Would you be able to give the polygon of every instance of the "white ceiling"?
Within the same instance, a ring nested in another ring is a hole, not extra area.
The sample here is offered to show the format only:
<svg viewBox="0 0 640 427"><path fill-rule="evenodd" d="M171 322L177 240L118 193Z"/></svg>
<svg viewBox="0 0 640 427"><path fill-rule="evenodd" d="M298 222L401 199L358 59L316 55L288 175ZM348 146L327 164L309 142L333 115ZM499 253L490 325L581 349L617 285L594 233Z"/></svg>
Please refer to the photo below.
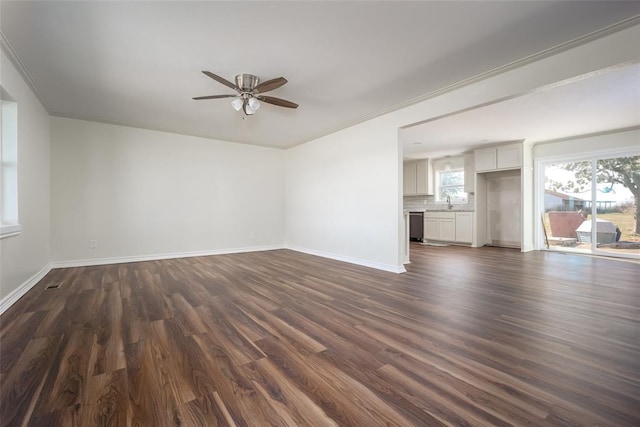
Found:
<svg viewBox="0 0 640 427"><path fill-rule="evenodd" d="M422 124L401 129L400 136L406 158L438 157L462 153L470 148L480 145L501 142L525 140L533 143L578 135L583 135L636 126L640 126L640 63L599 73L572 81L557 84L550 88L463 112L432 120Z"/></svg>
<svg viewBox="0 0 640 427"><path fill-rule="evenodd" d="M640 2L521 1L337 2L186 2L2 1L0 26L4 37L20 60L50 113L56 115L274 147L291 147L381 113L443 87L553 47L640 13ZM264 80L284 75L290 83L268 94L301 104L297 110L265 105L254 116L242 121L242 114L231 109L229 100L192 101L193 96L229 93L228 89L200 73L206 69L231 80L238 73L254 73Z"/></svg>

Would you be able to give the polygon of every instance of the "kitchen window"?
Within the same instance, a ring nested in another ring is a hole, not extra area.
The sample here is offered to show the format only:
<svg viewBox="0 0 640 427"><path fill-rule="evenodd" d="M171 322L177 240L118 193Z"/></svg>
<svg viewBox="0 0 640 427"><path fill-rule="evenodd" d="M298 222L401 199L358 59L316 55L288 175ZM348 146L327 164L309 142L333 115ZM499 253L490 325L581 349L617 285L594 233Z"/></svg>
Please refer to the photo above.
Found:
<svg viewBox="0 0 640 427"><path fill-rule="evenodd" d="M449 201L453 204L468 204L468 195L464 190L464 157L451 157L434 161L435 189L436 187L435 198L435 202L446 203Z"/></svg>
<svg viewBox="0 0 640 427"><path fill-rule="evenodd" d="M1 136L0 147L0 238L10 237L18 234L22 231L18 218L18 170L17 153L18 149L17 144L17 104L1 86L0 88L1 113L0 120Z"/></svg>

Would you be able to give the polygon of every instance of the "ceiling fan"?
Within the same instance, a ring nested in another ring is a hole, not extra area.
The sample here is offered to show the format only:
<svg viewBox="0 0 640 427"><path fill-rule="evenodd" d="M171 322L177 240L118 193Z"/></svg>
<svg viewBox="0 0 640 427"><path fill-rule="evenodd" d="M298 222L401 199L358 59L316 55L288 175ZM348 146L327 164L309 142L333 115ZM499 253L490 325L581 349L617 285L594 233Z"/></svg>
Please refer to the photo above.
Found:
<svg viewBox="0 0 640 427"><path fill-rule="evenodd" d="M216 99L225 98L235 98L231 103L233 108L237 111L242 110L245 115L253 115L260 106L260 101L277 106L289 108L297 108L298 104L276 97L261 95L264 93L278 88L284 85L288 81L283 77L279 77L260 83L259 78L251 74L240 74L235 77L235 84L215 74L208 71L201 71L206 75L216 81L236 91L236 94L202 96L192 98L195 100Z"/></svg>

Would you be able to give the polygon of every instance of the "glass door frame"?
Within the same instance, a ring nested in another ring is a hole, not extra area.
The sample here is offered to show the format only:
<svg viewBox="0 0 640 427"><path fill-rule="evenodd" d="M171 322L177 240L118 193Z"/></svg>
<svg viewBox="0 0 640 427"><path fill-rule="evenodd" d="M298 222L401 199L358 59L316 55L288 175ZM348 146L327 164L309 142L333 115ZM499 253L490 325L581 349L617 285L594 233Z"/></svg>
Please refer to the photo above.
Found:
<svg viewBox="0 0 640 427"><path fill-rule="evenodd" d="M534 246L536 250L542 250L567 253L604 256L618 258L639 259L638 255L633 254L615 253L599 250L597 246L597 199L597 161L620 157L640 156L640 149L623 148L615 150L603 150L534 159L534 208L535 212L534 219ZM561 163L586 162L591 162L591 225L592 235L596 237L591 239L591 252L568 251L546 245L541 219L545 212L545 170L547 165Z"/></svg>

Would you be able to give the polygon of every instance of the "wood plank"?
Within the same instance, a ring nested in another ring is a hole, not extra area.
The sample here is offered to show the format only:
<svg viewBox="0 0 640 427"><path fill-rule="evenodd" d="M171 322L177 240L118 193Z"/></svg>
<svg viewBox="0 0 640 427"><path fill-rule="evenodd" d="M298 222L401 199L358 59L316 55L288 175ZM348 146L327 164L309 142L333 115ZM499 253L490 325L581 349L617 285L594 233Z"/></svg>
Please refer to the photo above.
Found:
<svg viewBox="0 0 640 427"><path fill-rule="evenodd" d="M16 316L15 320L3 326L0 336L0 372L5 373L10 371L26 348L32 337L24 331L32 331L37 329L47 314L46 310L37 312L25 312Z"/></svg>
<svg viewBox="0 0 640 427"><path fill-rule="evenodd" d="M58 349L62 336L48 337L34 338L29 342L21 356L11 371L3 381L0 391L0 426L20 425L27 422L31 418L33 411L51 367L55 354Z"/></svg>
<svg viewBox="0 0 640 427"><path fill-rule="evenodd" d="M279 425L284 425L284 421L263 397L259 395L250 379L240 366L233 363L224 350L214 342L195 335L189 338L194 340L203 353L208 374L212 376L220 399L216 400L219 409L225 408L232 418L234 424L238 426L251 426L260 420L266 424Z"/></svg>
<svg viewBox="0 0 640 427"><path fill-rule="evenodd" d="M91 353L87 351L92 345L94 337L90 331L74 329L70 334L63 337L50 374L44 386L43 391L36 408L36 414L41 415L64 410L72 405L81 404L87 396L87 383L93 375L91 367Z"/></svg>
<svg viewBox="0 0 640 427"><path fill-rule="evenodd" d="M207 333L201 335L204 341L210 340L223 349L229 358L237 365L242 365L261 358L265 356L242 332L234 327L224 316L224 308L218 304L214 304L208 308L201 306L196 309L207 328Z"/></svg>
<svg viewBox="0 0 640 427"><path fill-rule="evenodd" d="M170 386L166 383L168 374L162 368L162 354L155 344L150 340L143 340L127 346L127 373L129 392L129 406L131 413L131 425L149 425L161 427L170 426L179 406Z"/></svg>
<svg viewBox="0 0 640 427"><path fill-rule="evenodd" d="M126 369L118 370L93 376L88 380L85 397L78 419L78 425L83 426L94 426L99 427L131 425L131 413L129 407L129 397L127 373Z"/></svg>
<svg viewBox="0 0 640 427"><path fill-rule="evenodd" d="M273 364L267 359L262 359L244 366L243 370L247 373L256 388L282 418L288 426L308 425L313 426L339 426L327 414L306 395Z"/></svg>
<svg viewBox="0 0 640 427"><path fill-rule="evenodd" d="M398 413L394 411L381 399L363 385L337 367L312 354L299 354L291 344L277 339L266 338L257 343L269 357L270 361L285 375L300 386L303 391L330 417L342 425L366 425L383 421L391 425L412 425Z"/></svg>
<svg viewBox="0 0 640 427"><path fill-rule="evenodd" d="M217 392L214 391L184 404L181 412L183 415L182 424L186 426L201 426L214 427L218 426L223 427L235 427L236 425L228 411L222 402Z"/></svg>
<svg viewBox="0 0 640 427"><path fill-rule="evenodd" d="M104 286L99 292L95 308L96 314L93 345L91 350L92 356L93 370L92 375L97 375L126 368L126 362L124 352L124 343L122 322L123 316L122 300L120 294L120 287L112 283Z"/></svg>

